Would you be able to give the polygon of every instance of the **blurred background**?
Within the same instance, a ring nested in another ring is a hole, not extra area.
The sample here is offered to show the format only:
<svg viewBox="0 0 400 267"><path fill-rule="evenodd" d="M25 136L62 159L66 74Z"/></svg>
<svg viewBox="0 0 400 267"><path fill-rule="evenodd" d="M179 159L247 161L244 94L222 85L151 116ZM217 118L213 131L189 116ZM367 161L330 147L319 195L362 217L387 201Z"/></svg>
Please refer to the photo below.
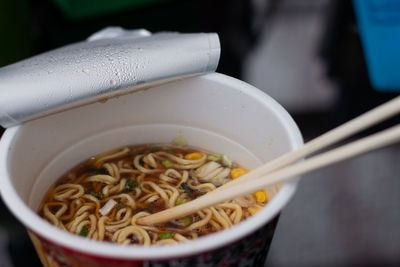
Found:
<svg viewBox="0 0 400 267"><path fill-rule="evenodd" d="M400 59L400 0L218 0L50 0L0 0L0 67L42 52L85 39L91 34L107 26L119 26L129 29L144 28L152 32L167 31L190 32L218 32L222 49L220 63L217 71L243 80L266 92L284 106L294 118L307 141L398 95L400 91L400 75L396 73ZM296 195L282 213L265 265L269 267L314 266L400 266L400 145L393 146L305 175L301 181ZM41 266L24 229L1 202L0 209L0 266ZM399 116L362 133L358 137L366 135L399 122Z"/></svg>

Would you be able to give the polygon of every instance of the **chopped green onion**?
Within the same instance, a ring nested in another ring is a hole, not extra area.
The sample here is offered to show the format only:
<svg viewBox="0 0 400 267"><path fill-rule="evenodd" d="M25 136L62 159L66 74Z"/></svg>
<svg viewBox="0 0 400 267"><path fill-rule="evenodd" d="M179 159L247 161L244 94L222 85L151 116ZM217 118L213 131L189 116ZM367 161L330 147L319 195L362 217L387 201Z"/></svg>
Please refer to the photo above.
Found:
<svg viewBox="0 0 400 267"><path fill-rule="evenodd" d="M168 149L166 149L165 152L169 154L173 154L172 150Z"/></svg>
<svg viewBox="0 0 400 267"><path fill-rule="evenodd" d="M182 198L178 198L176 202L176 205L181 205L187 202L187 200Z"/></svg>
<svg viewBox="0 0 400 267"><path fill-rule="evenodd" d="M162 165L163 165L168 168L172 167L173 165L170 161L166 160L164 160L163 162L162 160Z"/></svg>
<svg viewBox="0 0 400 267"><path fill-rule="evenodd" d="M97 198L97 199L101 200L105 197L104 196L103 194L99 192L91 191L90 194L91 195Z"/></svg>
<svg viewBox="0 0 400 267"><path fill-rule="evenodd" d="M187 226L191 224L192 222L191 216L190 215L179 219L178 222L182 225L186 227Z"/></svg>
<svg viewBox="0 0 400 267"><path fill-rule="evenodd" d="M187 145L187 142L183 135L179 135L179 136L174 139L173 139L172 143L175 145L179 146L183 146Z"/></svg>
<svg viewBox="0 0 400 267"><path fill-rule="evenodd" d="M220 161L221 159L221 155L215 154L210 154L212 155L208 155L207 160L212 161Z"/></svg>
<svg viewBox="0 0 400 267"><path fill-rule="evenodd" d="M87 226L83 226L80 232L79 231L79 235L85 237L89 234L89 230Z"/></svg>
<svg viewBox="0 0 400 267"><path fill-rule="evenodd" d="M128 179L126 184L131 187L138 187L139 185L137 181L133 179L130 178Z"/></svg>
<svg viewBox="0 0 400 267"><path fill-rule="evenodd" d="M125 193L128 192L132 191L134 188L139 187L140 187L139 183L135 180L130 178L129 177L125 185L123 190Z"/></svg>
<svg viewBox="0 0 400 267"><path fill-rule="evenodd" d="M182 184L180 185L182 189L184 189L187 195L189 195L191 198L193 195L193 190L186 184L188 183L182 182L184 183L180 183Z"/></svg>
<svg viewBox="0 0 400 267"><path fill-rule="evenodd" d="M163 232L159 234L159 238L162 239L167 239L172 238L172 234L169 232Z"/></svg>
<svg viewBox="0 0 400 267"><path fill-rule="evenodd" d="M127 206L120 202L118 203L119 207L124 208Z"/></svg>

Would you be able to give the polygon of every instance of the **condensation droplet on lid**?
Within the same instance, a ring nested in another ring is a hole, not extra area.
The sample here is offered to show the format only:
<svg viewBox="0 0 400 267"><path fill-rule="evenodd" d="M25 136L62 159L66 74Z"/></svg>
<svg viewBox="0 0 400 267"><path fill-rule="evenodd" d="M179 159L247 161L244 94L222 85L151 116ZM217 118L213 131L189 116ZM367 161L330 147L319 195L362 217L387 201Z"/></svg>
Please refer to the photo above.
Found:
<svg viewBox="0 0 400 267"><path fill-rule="evenodd" d="M116 81L114 80L110 80L110 84L113 86L116 85Z"/></svg>
<svg viewBox="0 0 400 267"><path fill-rule="evenodd" d="M83 69L82 72L83 72L88 75L89 75L90 71L87 69Z"/></svg>

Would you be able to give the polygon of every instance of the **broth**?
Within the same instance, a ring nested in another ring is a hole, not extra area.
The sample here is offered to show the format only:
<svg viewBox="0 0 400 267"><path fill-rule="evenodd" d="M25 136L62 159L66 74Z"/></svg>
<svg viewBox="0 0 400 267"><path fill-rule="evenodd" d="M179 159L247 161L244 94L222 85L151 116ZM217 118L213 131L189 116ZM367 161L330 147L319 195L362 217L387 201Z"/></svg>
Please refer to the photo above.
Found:
<svg viewBox="0 0 400 267"><path fill-rule="evenodd" d="M96 240L127 244L155 245L170 244L193 239L231 227L259 211L268 200L267 193L263 191L198 211L194 214L164 224L143 226L136 224L136 219L184 203L201 196L221 185L246 173L246 169L231 160L228 156L213 153L188 146L182 147L166 145L138 145L124 147L95 156L80 164L61 177L47 192L41 204L38 212L41 217L58 227L71 233Z"/></svg>

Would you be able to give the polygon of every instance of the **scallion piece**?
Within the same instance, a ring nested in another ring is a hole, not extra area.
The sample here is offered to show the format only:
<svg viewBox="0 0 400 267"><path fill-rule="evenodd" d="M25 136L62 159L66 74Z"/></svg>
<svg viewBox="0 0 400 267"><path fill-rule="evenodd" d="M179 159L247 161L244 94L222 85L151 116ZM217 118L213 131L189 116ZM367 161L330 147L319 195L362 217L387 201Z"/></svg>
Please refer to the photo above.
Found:
<svg viewBox="0 0 400 267"><path fill-rule="evenodd" d="M176 205L181 205L187 202L187 200L182 198L178 198L176 202Z"/></svg>
<svg viewBox="0 0 400 267"><path fill-rule="evenodd" d="M172 234L169 232L163 232L159 234L159 238L162 239L167 239L172 238Z"/></svg>
<svg viewBox="0 0 400 267"><path fill-rule="evenodd" d="M163 162L162 160L162 165L163 165L168 168L172 167L173 165L170 161L166 160L164 160Z"/></svg>
<svg viewBox="0 0 400 267"><path fill-rule="evenodd" d="M182 218L177 221L182 225L186 227L187 226L191 224L192 222L191 216L186 216Z"/></svg>
<svg viewBox="0 0 400 267"><path fill-rule="evenodd" d="M208 155L207 160L212 161L220 161L221 159L221 155L215 154L210 154L212 155Z"/></svg>
<svg viewBox="0 0 400 267"><path fill-rule="evenodd" d="M132 191L135 188L140 186L138 182L137 181L130 178L129 178L126 183L124 187L124 190L122 191L126 192L124 193Z"/></svg>
<svg viewBox="0 0 400 267"><path fill-rule="evenodd" d="M80 232L79 231L79 235L85 237L89 234L89 230L87 226L83 226Z"/></svg>
<svg viewBox="0 0 400 267"><path fill-rule="evenodd" d="M108 214L114 207L117 203L115 200L111 199L109 199L103 207L99 209L100 214L104 216Z"/></svg>
<svg viewBox="0 0 400 267"><path fill-rule="evenodd" d="M90 194L91 195L97 198L97 199L101 200L105 197L104 196L103 194L99 192L91 191Z"/></svg>

